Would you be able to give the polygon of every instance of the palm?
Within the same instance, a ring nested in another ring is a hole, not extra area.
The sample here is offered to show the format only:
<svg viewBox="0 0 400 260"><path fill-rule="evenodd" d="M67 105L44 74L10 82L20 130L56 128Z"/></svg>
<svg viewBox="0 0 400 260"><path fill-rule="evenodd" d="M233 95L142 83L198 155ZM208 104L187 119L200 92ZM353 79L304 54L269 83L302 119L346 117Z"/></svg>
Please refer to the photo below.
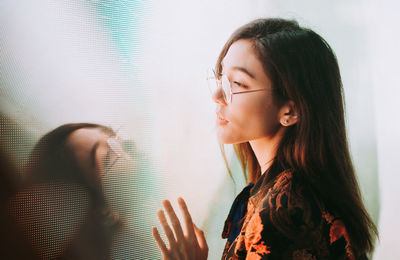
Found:
<svg viewBox="0 0 400 260"><path fill-rule="evenodd" d="M158 213L158 217L169 242L169 249L161 238L158 231L154 226L153 231L153 235L162 253L164 260L170 259L177 260L187 260L196 259L200 260L207 259L208 255L208 247L203 233L192 221L191 217L184 200L180 198L178 201L183 214L186 231L184 235L180 222L175 213L169 201L164 201L163 205L166 210L171 222L174 232L173 232L166 219L164 212L161 209Z"/></svg>

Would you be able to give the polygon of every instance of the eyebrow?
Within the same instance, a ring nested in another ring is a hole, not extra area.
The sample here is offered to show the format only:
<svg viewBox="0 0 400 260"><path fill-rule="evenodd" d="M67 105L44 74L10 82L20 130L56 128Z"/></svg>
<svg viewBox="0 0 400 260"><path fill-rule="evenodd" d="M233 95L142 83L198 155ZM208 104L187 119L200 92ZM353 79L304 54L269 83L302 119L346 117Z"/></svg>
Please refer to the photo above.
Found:
<svg viewBox="0 0 400 260"><path fill-rule="evenodd" d="M91 149L90 154L91 166L95 167L96 160L95 158L95 154L100 142L101 141L97 141L93 146Z"/></svg>
<svg viewBox="0 0 400 260"><path fill-rule="evenodd" d="M255 79L255 78L254 74L253 74L246 69L246 68L238 66L236 66L232 67L233 70L237 70L242 72L246 74L250 77L254 79ZM222 68L224 67L223 60L221 63Z"/></svg>
<svg viewBox="0 0 400 260"><path fill-rule="evenodd" d="M252 78L255 79L255 76L251 73L245 68L241 67L233 67L232 69L241 71L242 72L246 74Z"/></svg>

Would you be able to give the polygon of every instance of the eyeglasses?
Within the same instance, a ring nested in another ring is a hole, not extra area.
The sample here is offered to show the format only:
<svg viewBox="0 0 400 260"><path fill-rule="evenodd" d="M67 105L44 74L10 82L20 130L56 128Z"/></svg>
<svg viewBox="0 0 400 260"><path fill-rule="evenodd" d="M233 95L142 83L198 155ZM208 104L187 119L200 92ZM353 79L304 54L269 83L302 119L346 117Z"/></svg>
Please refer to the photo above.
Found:
<svg viewBox="0 0 400 260"><path fill-rule="evenodd" d="M270 90L268 89L262 88L264 89L260 89L241 91L232 91L232 84L229 80L227 76L224 74L217 75L213 69L209 69L207 73L207 80L209 89L212 95L217 92L219 88L222 88L223 92L224 101L228 104L230 104L232 100L232 95L237 94L241 94L254 92Z"/></svg>
<svg viewBox="0 0 400 260"><path fill-rule="evenodd" d="M112 168L119 159L123 156L124 152L123 148L121 144L120 140L114 137L112 137L107 139L107 144L109 147L109 149L105 157L104 163L105 175Z"/></svg>

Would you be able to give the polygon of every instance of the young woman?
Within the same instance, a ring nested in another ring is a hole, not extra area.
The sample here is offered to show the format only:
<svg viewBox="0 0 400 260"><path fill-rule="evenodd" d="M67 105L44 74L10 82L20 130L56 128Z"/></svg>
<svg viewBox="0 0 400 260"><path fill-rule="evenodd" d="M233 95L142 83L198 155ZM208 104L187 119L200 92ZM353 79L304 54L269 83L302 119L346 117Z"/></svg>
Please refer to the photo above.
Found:
<svg viewBox="0 0 400 260"><path fill-rule="evenodd" d="M79 123L77 124L67 124L60 126L43 136L38 142L32 151L26 167L26 185L16 196L11 205L11 210L15 213L17 221L25 231L26 235L32 243L38 258L75 259L109 259L109 252L111 245L113 233L120 224L119 216L112 212L104 197L101 177L118 158L122 149L118 145L115 132L110 128L97 124ZM59 226L55 225L68 214L74 217Z"/></svg>
<svg viewBox="0 0 400 260"><path fill-rule="evenodd" d="M280 19L258 19L236 30L223 48L216 65L215 74L216 86L213 92L213 99L217 106L217 137L222 144L233 144L250 184L236 198L226 221L223 236L228 238L222 259L366 259L366 254L373 251L374 239L378 232L363 205L348 148L345 126L341 78L336 57L327 42L310 29L300 27L297 22ZM172 229L168 224L162 210L157 213L169 243L168 249L155 227L153 233L164 259L206 259L208 250L204 235L194 225L183 200L179 199L187 231L186 236L168 200L163 202L172 224Z"/></svg>

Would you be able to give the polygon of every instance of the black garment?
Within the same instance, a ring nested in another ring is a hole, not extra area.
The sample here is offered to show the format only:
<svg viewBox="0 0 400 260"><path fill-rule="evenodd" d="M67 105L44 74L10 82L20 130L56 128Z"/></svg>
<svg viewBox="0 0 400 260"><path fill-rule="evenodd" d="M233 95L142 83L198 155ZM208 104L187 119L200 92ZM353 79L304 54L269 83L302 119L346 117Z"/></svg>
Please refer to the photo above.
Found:
<svg viewBox="0 0 400 260"><path fill-rule="evenodd" d="M231 226L240 225L241 231L237 234L238 227L224 230L224 236L228 238L223 254L222 259L280 259L303 260L338 259L355 260L346 228L340 217L326 209L319 206L307 188L307 184L295 177L293 171L286 170L279 173L268 189L265 190L265 174L258 180L250 191L247 206L247 215L244 221L237 222L238 217L231 216L242 216L243 212L242 208L238 206L238 201L246 201L247 186L235 201L231 211L237 210L238 212L230 212L227 221L237 220ZM364 254L360 259L367 259Z"/></svg>

